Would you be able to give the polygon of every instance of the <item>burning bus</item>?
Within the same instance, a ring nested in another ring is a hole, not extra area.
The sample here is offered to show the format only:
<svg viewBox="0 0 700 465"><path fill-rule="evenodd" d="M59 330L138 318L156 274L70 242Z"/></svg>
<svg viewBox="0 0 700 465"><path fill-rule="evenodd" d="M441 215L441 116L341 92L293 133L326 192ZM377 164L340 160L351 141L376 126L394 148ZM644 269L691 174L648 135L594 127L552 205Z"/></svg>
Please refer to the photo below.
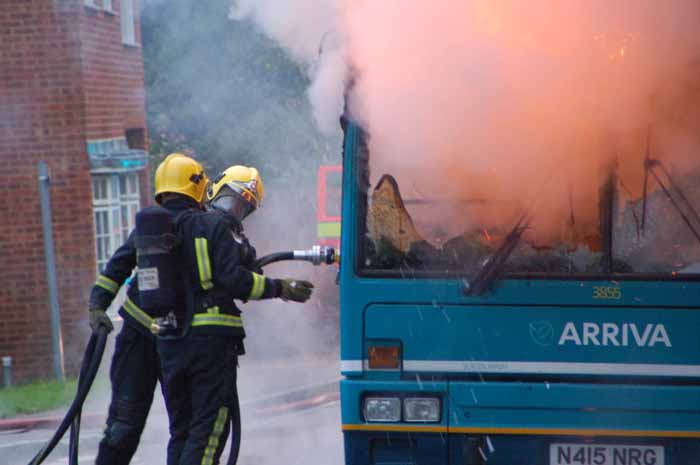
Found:
<svg viewBox="0 0 700 465"><path fill-rule="evenodd" d="M350 79L345 92L340 280L341 392L342 424L346 464L688 465L700 457L700 79L700 3L680 0L669 9L656 2L618 1L557 2L527 1L423 2L353 2L342 14Z"/></svg>
<svg viewBox="0 0 700 465"><path fill-rule="evenodd" d="M420 464L627 465L634 464L685 465L700 457L700 228L700 172L698 168L678 177L649 151L638 156L643 182L640 196L629 197L623 171L615 162L600 167L597 185L584 203L569 182L559 183L558 221L552 221L549 199L504 205L487 198L444 196L445 188L425 192L410 178L395 179L390 170L374 173L375 167L393 167L373 161L370 135L356 122L346 118L343 175L341 296L341 400L346 464ZM536 221L541 208L547 209L544 222ZM409 189L411 198L401 197Z"/></svg>

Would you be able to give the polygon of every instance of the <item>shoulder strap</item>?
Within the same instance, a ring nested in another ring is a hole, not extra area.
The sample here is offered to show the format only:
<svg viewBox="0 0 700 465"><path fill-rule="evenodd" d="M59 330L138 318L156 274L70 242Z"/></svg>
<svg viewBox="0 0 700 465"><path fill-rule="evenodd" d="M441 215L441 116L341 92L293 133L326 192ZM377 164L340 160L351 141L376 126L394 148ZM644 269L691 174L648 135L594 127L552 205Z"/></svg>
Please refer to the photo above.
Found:
<svg viewBox="0 0 700 465"><path fill-rule="evenodd" d="M241 234L244 229L242 223L232 216L220 210L216 209L212 209L211 212L215 214L223 220L230 229L239 234Z"/></svg>
<svg viewBox="0 0 700 465"><path fill-rule="evenodd" d="M199 213L198 212L192 209L186 209L177 214L173 220L173 224L176 230L181 226L183 222L191 216L197 213Z"/></svg>

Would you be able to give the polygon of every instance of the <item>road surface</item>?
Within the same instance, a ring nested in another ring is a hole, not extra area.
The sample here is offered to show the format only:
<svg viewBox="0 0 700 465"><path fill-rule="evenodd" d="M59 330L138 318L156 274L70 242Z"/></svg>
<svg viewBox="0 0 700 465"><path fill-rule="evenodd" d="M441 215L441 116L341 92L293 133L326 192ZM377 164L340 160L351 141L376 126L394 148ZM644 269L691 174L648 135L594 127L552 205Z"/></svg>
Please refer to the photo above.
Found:
<svg viewBox="0 0 700 465"><path fill-rule="evenodd" d="M339 373L337 355L321 358L297 357L293 359L257 360L247 357L240 360L238 388L242 405L243 441L238 463L242 465L290 464L331 465L342 463L342 449L339 404L337 400L337 380ZM167 440L167 416L162 398L158 389L139 448L132 465L164 465ZM102 431L100 411L106 414L109 388L106 376L108 364L104 363L100 375L89 396L84 411L95 413L100 420L82 428L78 463L85 465L93 463ZM24 432L0 431L0 465L26 465L53 434L53 429L31 429ZM67 433L64 440L43 464L49 465L67 465ZM64 412L53 412L61 417Z"/></svg>
<svg viewBox="0 0 700 465"><path fill-rule="evenodd" d="M242 465L302 464L309 465L330 465L342 463L342 448L340 426L339 404L337 400L331 400L312 407L262 417L248 409L243 410L243 439L241 453L238 463ZM50 430L41 429L14 433L0 433L0 464L15 465L26 464L42 446L51 434ZM132 465L165 465L165 447L167 440L167 420L163 411L157 411L150 417L139 448ZM101 436L101 428L91 427L82 429L78 463L85 465L94 463L98 442ZM44 463L48 465L67 465L67 439L65 439Z"/></svg>

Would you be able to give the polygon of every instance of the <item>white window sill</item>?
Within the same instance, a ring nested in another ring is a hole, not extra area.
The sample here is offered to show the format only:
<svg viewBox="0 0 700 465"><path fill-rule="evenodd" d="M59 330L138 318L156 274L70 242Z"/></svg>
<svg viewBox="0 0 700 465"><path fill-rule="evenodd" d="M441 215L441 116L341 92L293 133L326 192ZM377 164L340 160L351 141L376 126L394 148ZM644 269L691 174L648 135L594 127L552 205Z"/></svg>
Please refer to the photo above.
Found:
<svg viewBox="0 0 700 465"><path fill-rule="evenodd" d="M104 14L108 16L118 16L118 13L115 11L111 9L103 9Z"/></svg>
<svg viewBox="0 0 700 465"><path fill-rule="evenodd" d="M122 42L122 45L127 48L141 48L141 44L134 42Z"/></svg>

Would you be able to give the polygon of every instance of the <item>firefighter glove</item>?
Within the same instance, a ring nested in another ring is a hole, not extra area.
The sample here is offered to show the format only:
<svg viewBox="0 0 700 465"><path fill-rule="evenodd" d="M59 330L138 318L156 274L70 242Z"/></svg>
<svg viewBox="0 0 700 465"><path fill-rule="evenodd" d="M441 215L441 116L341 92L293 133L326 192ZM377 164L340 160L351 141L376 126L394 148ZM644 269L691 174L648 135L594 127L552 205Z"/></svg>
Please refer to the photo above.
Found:
<svg viewBox="0 0 700 465"><path fill-rule="evenodd" d="M96 332L101 325L107 328L109 333L114 329L110 318L109 318L104 310L95 309L89 312L89 323L91 328L93 332Z"/></svg>
<svg viewBox="0 0 700 465"><path fill-rule="evenodd" d="M314 287L312 283L304 280L286 279L279 280L280 286L280 296L284 301L305 302L311 297L313 287Z"/></svg>

